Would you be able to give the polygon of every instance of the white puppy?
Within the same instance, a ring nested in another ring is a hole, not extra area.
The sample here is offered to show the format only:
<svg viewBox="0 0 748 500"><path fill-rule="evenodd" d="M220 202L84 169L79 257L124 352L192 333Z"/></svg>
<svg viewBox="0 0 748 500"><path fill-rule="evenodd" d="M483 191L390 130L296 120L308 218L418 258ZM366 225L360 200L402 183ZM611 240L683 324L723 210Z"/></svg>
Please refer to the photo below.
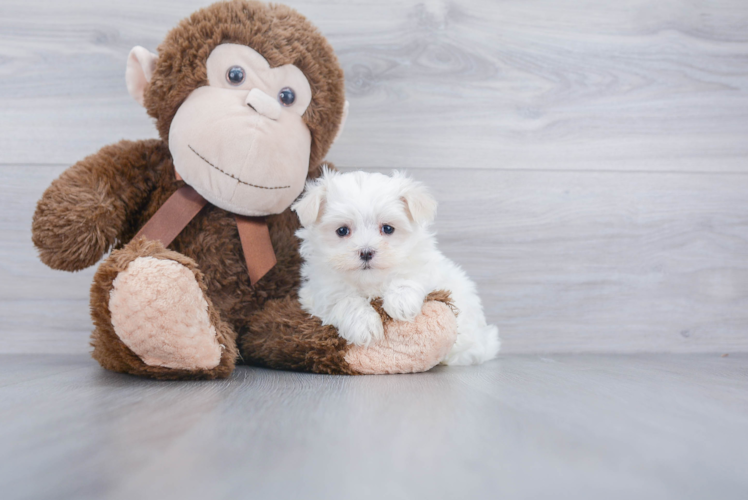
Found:
<svg viewBox="0 0 748 500"><path fill-rule="evenodd" d="M383 327L380 317L370 304L371 298L382 297L384 310L395 320L411 321L420 313L426 294L439 289L449 290L457 310L458 337L444 363L454 365L478 364L495 357L500 345L497 326L487 325L475 285L460 268L437 249L435 235L428 229L435 216L437 203L421 184L396 171L391 177L382 174L361 172L341 173L325 169L321 178L308 182L304 196L291 207L297 212L303 227L296 234L302 240L301 254L305 261L302 267L302 285L298 294L302 308L338 329L339 335L352 344L364 345L383 336Z"/></svg>

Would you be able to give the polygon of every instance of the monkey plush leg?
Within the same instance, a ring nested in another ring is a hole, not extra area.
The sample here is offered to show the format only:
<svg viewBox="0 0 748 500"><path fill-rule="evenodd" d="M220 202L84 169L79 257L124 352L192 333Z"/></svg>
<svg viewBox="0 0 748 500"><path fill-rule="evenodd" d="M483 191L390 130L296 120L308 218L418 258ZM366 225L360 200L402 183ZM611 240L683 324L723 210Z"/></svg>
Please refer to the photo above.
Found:
<svg viewBox="0 0 748 500"><path fill-rule="evenodd" d="M91 292L91 308L95 329L92 337L93 355L103 367L111 370L162 379L209 379L226 377L233 371L236 355L235 334L227 324L221 320L207 296L202 276L194 261L176 252L167 250L158 242L141 238L114 252L97 270Z"/></svg>
<svg viewBox="0 0 748 500"><path fill-rule="evenodd" d="M374 306L381 315L385 328L385 339L368 347L352 346L346 354L346 362L358 372L365 374L386 374L423 372L432 368L445 358L454 344L457 336L457 323L447 292L438 291L427 296L420 314L411 322L397 321L388 316L379 300Z"/></svg>
<svg viewBox="0 0 748 500"><path fill-rule="evenodd" d="M243 358L248 362L277 369L299 370L330 374L364 374L409 373L426 371L438 364L447 354L454 343L457 335L457 323L447 292L434 292L427 297L420 315L412 322L403 322L392 320L381 307L381 301L373 304L382 317L385 329L385 338L366 347L351 345L337 335L335 328L331 326L323 326L321 321L302 310L297 300L289 297L281 300L269 301L262 310L252 316L249 327L242 335L239 343Z"/></svg>

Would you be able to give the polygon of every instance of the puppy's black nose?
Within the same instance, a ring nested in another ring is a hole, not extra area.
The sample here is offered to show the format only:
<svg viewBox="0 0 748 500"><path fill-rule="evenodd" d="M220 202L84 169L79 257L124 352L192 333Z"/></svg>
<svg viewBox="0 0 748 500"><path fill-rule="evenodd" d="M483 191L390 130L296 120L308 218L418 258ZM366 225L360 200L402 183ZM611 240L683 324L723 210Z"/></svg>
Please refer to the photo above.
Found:
<svg viewBox="0 0 748 500"><path fill-rule="evenodd" d="M360 256L360 259L365 262L371 261L375 253L375 251L370 249L364 249L359 252Z"/></svg>

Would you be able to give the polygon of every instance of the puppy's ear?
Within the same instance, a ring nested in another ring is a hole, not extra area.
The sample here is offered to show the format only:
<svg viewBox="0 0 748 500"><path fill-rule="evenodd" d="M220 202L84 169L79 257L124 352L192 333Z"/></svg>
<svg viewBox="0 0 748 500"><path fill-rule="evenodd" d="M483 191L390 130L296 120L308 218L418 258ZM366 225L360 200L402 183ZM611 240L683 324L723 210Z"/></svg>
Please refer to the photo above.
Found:
<svg viewBox="0 0 748 500"><path fill-rule="evenodd" d="M400 198L404 202L407 214L416 224L423 225L427 225L433 222L436 215L437 207L437 202L422 184L411 179L401 172L395 172L393 177L401 179L403 183L403 190Z"/></svg>
<svg viewBox="0 0 748 500"><path fill-rule="evenodd" d="M325 167L321 176L317 179L307 183L303 196L291 206L291 209L296 212L299 219L303 227L309 227L318 221L322 211L327 192L327 182L328 178L331 174L329 170Z"/></svg>

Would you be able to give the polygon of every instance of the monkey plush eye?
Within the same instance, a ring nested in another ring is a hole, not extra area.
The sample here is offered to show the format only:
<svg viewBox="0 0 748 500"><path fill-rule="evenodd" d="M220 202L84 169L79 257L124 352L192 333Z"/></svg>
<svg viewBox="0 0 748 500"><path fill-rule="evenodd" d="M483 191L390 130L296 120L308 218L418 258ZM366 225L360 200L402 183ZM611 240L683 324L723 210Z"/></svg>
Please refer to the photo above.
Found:
<svg viewBox="0 0 748 500"><path fill-rule="evenodd" d="M243 68L239 66L232 66L227 72L226 77L229 83L233 85L239 85L244 82L245 78L245 72Z"/></svg>
<svg viewBox="0 0 748 500"><path fill-rule="evenodd" d="M346 226L342 226L336 230L336 234L341 238L346 236L350 234L350 229Z"/></svg>
<svg viewBox="0 0 748 500"><path fill-rule="evenodd" d="M383 233L389 235L395 232L395 228L389 225L385 224L383 224L381 229Z"/></svg>
<svg viewBox="0 0 748 500"><path fill-rule="evenodd" d="M290 106L294 103L295 99L295 92L290 87L284 87L279 93L278 97L281 103L285 106Z"/></svg>

